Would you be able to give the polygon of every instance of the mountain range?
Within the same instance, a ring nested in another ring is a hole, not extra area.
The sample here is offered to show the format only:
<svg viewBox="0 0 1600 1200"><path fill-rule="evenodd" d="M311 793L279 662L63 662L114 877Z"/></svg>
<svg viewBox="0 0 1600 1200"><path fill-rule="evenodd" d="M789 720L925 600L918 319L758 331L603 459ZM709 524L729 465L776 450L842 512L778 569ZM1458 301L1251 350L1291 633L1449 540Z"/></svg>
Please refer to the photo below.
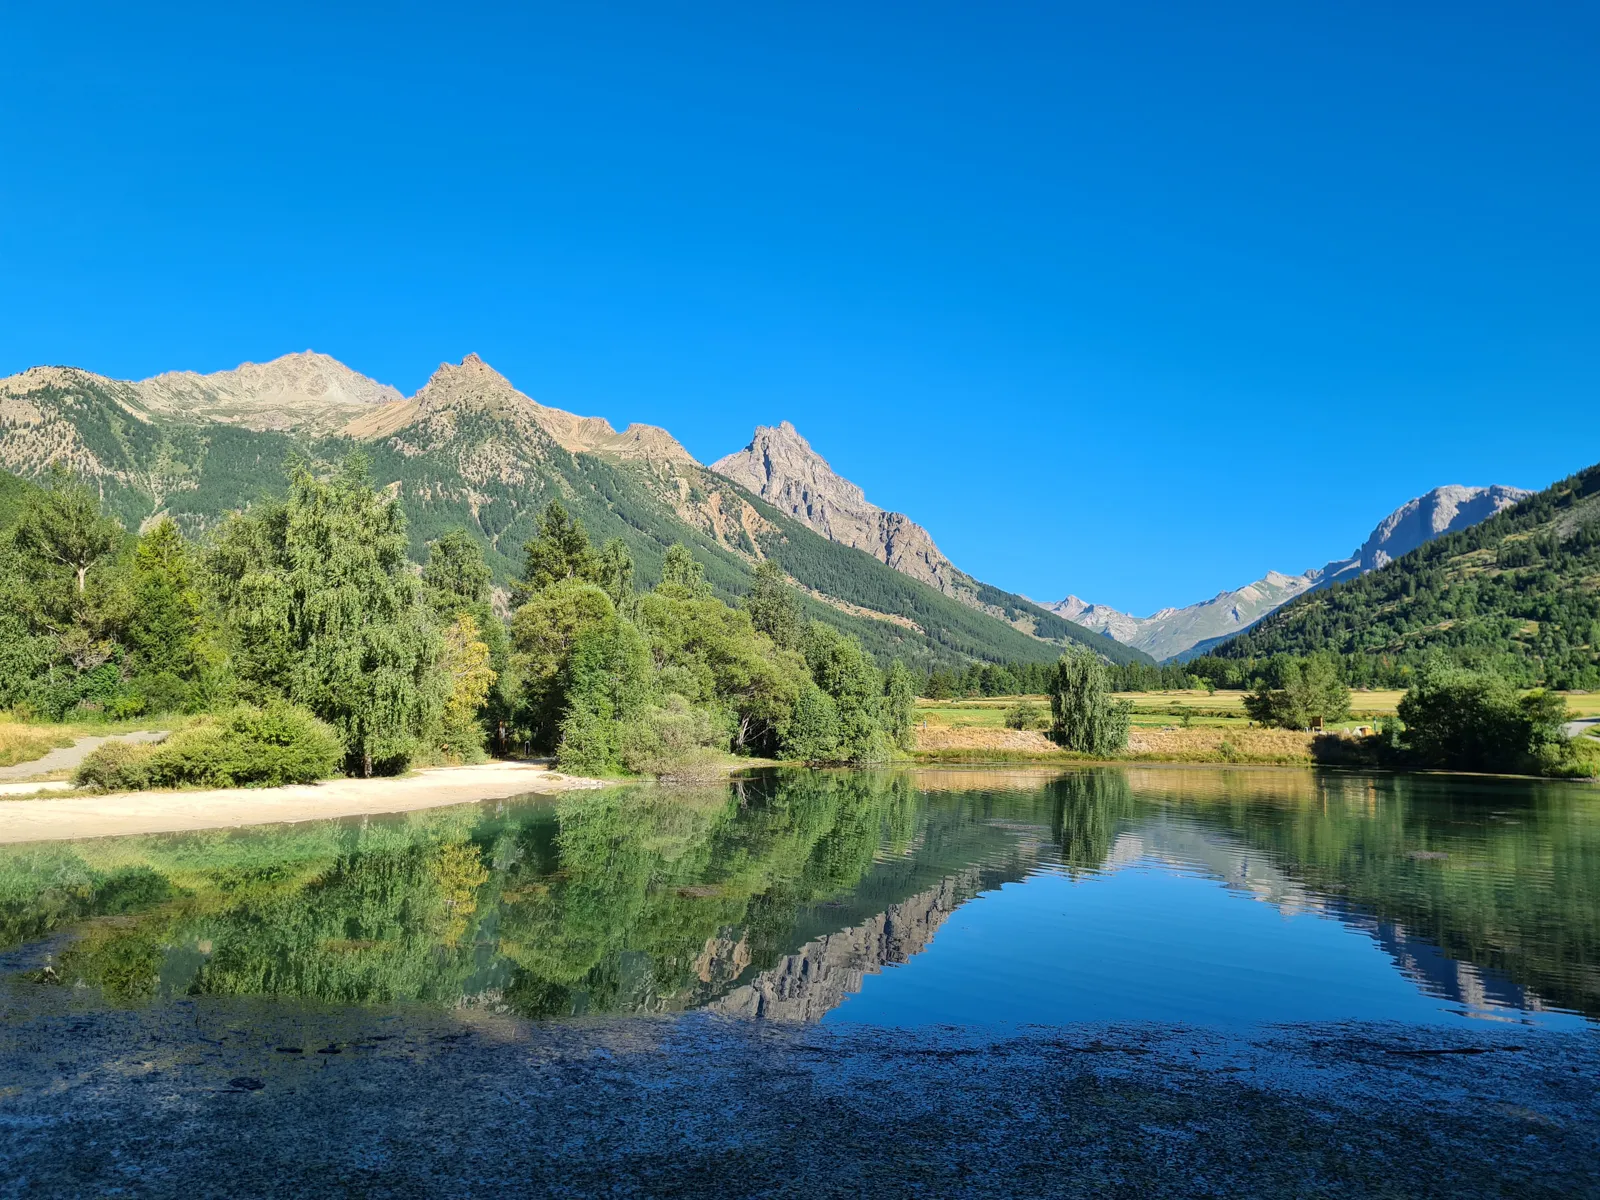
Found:
<svg viewBox="0 0 1600 1200"><path fill-rule="evenodd" d="M1436 538L1471 527L1499 513L1533 494L1523 489L1501 485L1470 487L1448 484L1407 502L1383 519L1353 554L1292 576L1269 570L1262 578L1237 589L1224 591L1208 600L1181 607L1166 607L1143 619L1069 595L1063 601L1042 605L1078 624L1144 651L1159 661L1173 658L1184 659L1203 653L1243 631L1297 597L1377 570Z"/></svg>
<svg viewBox="0 0 1600 1200"><path fill-rule="evenodd" d="M1600 466L1592 466L1486 518L1438 535L1378 570L1357 572L1333 588L1318 588L1294 600L1214 650L1219 657L1247 660L1281 654L1333 653L1343 657L1349 678L1398 678L1425 665L1436 651L1472 669L1488 669L1518 685L1592 690L1600 686Z"/></svg>
<svg viewBox="0 0 1600 1200"><path fill-rule="evenodd" d="M449 528L464 527L480 539L499 585L513 579L538 512L559 497L598 540L621 537L635 558L641 582L654 582L667 547L681 541L701 560L714 590L729 600L748 592L758 560L775 560L800 590L808 613L856 635L880 658L898 656L921 668L975 661L1048 661L1069 644L1087 645L1113 662L1149 662L1148 656L957 570L913 521L875 508L813 452L791 425L758 432L747 449L707 469L664 429L634 424L619 432L605 421L541 405L476 356L440 365L423 388L410 398L324 355L309 351L213 374L171 373L125 382L71 367L36 367L0 381L0 468L35 479L57 461L94 483L108 508L132 528L168 516L189 534L201 533L227 513L283 491L292 455L326 467L360 450L377 484L397 490L409 515L413 555Z"/></svg>

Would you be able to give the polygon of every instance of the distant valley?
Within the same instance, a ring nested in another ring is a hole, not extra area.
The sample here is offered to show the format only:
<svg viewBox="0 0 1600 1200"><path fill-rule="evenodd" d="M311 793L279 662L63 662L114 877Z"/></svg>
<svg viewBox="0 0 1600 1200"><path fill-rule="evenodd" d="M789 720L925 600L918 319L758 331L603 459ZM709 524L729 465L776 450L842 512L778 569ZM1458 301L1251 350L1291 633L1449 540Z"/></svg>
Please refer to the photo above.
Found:
<svg viewBox="0 0 1600 1200"><path fill-rule="evenodd" d="M1142 618L1071 596L1043 606L1079 624L1147 653L1159 661L1199 654L1247 629L1298 596L1372 572L1439 537L1474 526L1533 494L1523 489L1501 485L1474 487L1453 485L1436 488L1398 508L1376 526L1366 541L1349 556L1293 576L1271 571L1259 580L1198 603L1165 609Z"/></svg>

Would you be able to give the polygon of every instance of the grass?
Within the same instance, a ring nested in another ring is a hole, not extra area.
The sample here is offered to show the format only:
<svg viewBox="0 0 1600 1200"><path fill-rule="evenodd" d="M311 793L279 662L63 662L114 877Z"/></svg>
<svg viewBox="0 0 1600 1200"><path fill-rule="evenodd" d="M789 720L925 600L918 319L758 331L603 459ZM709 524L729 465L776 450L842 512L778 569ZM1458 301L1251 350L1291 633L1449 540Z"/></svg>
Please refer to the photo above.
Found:
<svg viewBox="0 0 1600 1200"><path fill-rule="evenodd" d="M0 715L0 768L37 760L53 749L71 745L77 735L62 726L41 726L22 723Z"/></svg>

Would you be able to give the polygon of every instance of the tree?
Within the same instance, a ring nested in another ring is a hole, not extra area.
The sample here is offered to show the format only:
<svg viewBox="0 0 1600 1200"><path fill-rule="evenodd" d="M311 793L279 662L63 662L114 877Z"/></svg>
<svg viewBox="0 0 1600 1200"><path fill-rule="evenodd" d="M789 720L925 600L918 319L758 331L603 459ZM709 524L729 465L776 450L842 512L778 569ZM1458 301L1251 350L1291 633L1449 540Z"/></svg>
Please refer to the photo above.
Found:
<svg viewBox="0 0 1600 1200"><path fill-rule="evenodd" d="M1126 748L1132 704L1114 701L1108 670L1098 657L1087 652L1063 654L1056 665L1050 689L1054 739L1066 749L1098 755L1117 753Z"/></svg>
<svg viewBox="0 0 1600 1200"><path fill-rule="evenodd" d="M1319 719L1328 724L1343 720L1350 712L1350 691L1339 677L1337 665L1327 656L1315 655L1304 659L1284 658L1274 663L1271 673L1276 679L1276 687L1264 679L1255 692L1245 697L1244 706L1248 715L1262 725L1301 730L1310 729Z"/></svg>
<svg viewBox="0 0 1600 1200"><path fill-rule="evenodd" d="M352 456L337 479L319 481L304 464L293 464L288 499L253 516L236 516L222 533L208 561L230 626L235 661L243 683L260 694L283 694L337 728L346 743L347 769L362 776L400 771L425 747L425 734L437 726L450 686L437 668L441 640L406 557L405 516L398 501L375 492L363 458Z"/></svg>
<svg viewBox="0 0 1600 1200"><path fill-rule="evenodd" d="M52 468L48 488L30 494L13 532L14 544L24 556L45 571L69 575L78 598L84 597L89 570L121 545L127 535L119 523L101 513L98 498L85 484L75 479L58 464Z"/></svg>
<svg viewBox="0 0 1600 1200"><path fill-rule="evenodd" d="M605 543L599 554L596 572L596 582L609 596L619 612L628 612L634 595L635 564L625 542L620 538L612 538Z"/></svg>
<svg viewBox="0 0 1600 1200"><path fill-rule="evenodd" d="M884 762L888 757L889 741L883 726L884 678L858 641L815 620L807 628L804 639L804 655L813 680L832 700L837 711L838 731L838 761L862 764Z"/></svg>
<svg viewBox="0 0 1600 1200"><path fill-rule="evenodd" d="M647 638L663 689L719 711L730 720L734 748L774 754L798 696L808 680L806 664L795 652L776 649L768 638L756 631L747 612L731 609L713 596L691 597L680 587L670 586L640 598L637 618Z"/></svg>
<svg viewBox="0 0 1600 1200"><path fill-rule="evenodd" d="M649 653L641 634L631 622L614 614L606 620L581 632L564 667L561 689L567 706L561 719L557 761L562 770L585 774L609 773L619 768L625 729L646 719L655 695Z"/></svg>
<svg viewBox="0 0 1600 1200"><path fill-rule="evenodd" d="M821 763L838 761L840 736L838 707L828 694L812 682L805 688L798 699L785 740L784 752L787 757L804 762Z"/></svg>
<svg viewBox="0 0 1600 1200"><path fill-rule="evenodd" d="M803 631L803 619L797 595L780 566L769 558L757 564L753 589L744 603L755 628L769 637L775 645L785 649L798 649Z"/></svg>
<svg viewBox="0 0 1600 1200"><path fill-rule="evenodd" d="M589 538L581 522L570 515L558 499L552 499L538 518L536 536L524 545L525 561L523 578L516 588L514 603L519 607L529 594L568 580L597 581L599 565Z"/></svg>
<svg viewBox="0 0 1600 1200"><path fill-rule="evenodd" d="M892 663L885 682L883 711L885 732L896 747L908 751L911 747L911 741L915 687L910 673L901 660L895 659Z"/></svg>
<svg viewBox="0 0 1600 1200"><path fill-rule="evenodd" d="M149 711L177 711L195 705L221 657L211 638L205 603L199 588L199 565L172 520L163 520L140 537L134 555L131 607L123 636L131 653L136 685Z"/></svg>
<svg viewBox="0 0 1600 1200"><path fill-rule="evenodd" d="M674 592L693 598L709 597L712 591L704 576L704 567L682 543L674 543L667 551L663 559L660 589L669 593Z"/></svg>
<svg viewBox="0 0 1600 1200"><path fill-rule="evenodd" d="M447 627L463 614L470 617L478 629L477 636L487 649L487 666L493 676L476 713L476 719L492 739L496 752L506 750L507 728L516 703L516 681L512 668L510 646L504 622L495 614L492 603L492 573L485 560L481 545L464 530L451 530L432 543L422 576L428 600L441 623Z"/></svg>
<svg viewBox="0 0 1600 1200"><path fill-rule="evenodd" d="M483 756L484 730L478 719L496 678L488 645L481 639L478 624L470 613L462 612L444 631L438 669L449 683L449 690L441 713L438 746L451 759L473 762Z"/></svg>
<svg viewBox="0 0 1600 1200"><path fill-rule="evenodd" d="M429 545L429 556L422 573L423 580L440 610L452 617L458 612L471 611L490 604L492 574L479 544L464 530L449 530Z"/></svg>
<svg viewBox="0 0 1600 1200"><path fill-rule="evenodd" d="M1564 698L1540 690L1520 697L1510 683L1496 674L1462 670L1441 657L1429 660L1399 705L1399 717L1404 726L1400 745L1421 766L1472 770L1517 772L1538 768L1546 756L1558 756L1566 749L1562 725L1567 718Z"/></svg>
<svg viewBox="0 0 1600 1200"><path fill-rule="evenodd" d="M581 636L616 618L615 607L606 593L593 584L571 580L536 593L513 614L511 625L512 664L522 684L517 721L526 729L533 747L542 750L553 749L559 737L558 728L566 709L566 666Z"/></svg>

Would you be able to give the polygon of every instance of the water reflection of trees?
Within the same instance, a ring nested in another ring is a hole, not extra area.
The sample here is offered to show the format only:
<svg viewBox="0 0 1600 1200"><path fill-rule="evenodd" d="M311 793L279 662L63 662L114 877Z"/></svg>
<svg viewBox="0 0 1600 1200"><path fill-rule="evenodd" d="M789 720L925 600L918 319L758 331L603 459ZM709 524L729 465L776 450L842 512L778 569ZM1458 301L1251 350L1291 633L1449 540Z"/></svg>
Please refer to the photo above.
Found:
<svg viewBox="0 0 1600 1200"><path fill-rule="evenodd" d="M617 1008L663 1008L691 1002L704 983L706 949L732 928L755 967L786 949L798 907L852 888L882 847L908 844L918 809L903 776L854 773L796 773L694 792L637 788L573 794L555 807L510 808L486 819L480 809L452 810L395 821L133 839L0 855L0 919L9 943L35 939L58 927L94 917L54 964L60 979L97 985L114 998L130 1001L166 989L191 993L312 997L342 1003L493 997L529 1014Z"/></svg>
<svg viewBox="0 0 1600 1200"><path fill-rule="evenodd" d="M699 791L632 788L570 795L559 804L437 810L394 819L14 848L0 851L0 945L32 942L76 925L53 967L61 980L87 982L124 1001L166 992L304 997L337 1002L500 1003L525 1014L689 1008L723 994L822 934L857 924L972 867L979 887L994 887L1056 857L1074 876L1106 868L1124 832L1147 839L1172 826L1261 855L1337 913L1365 913L1431 942L1451 958L1493 970L1561 1005L1600 1016L1600 808L1589 789L1563 784L1233 770L1093 769L1051 778L946 774L779 772Z"/></svg>

